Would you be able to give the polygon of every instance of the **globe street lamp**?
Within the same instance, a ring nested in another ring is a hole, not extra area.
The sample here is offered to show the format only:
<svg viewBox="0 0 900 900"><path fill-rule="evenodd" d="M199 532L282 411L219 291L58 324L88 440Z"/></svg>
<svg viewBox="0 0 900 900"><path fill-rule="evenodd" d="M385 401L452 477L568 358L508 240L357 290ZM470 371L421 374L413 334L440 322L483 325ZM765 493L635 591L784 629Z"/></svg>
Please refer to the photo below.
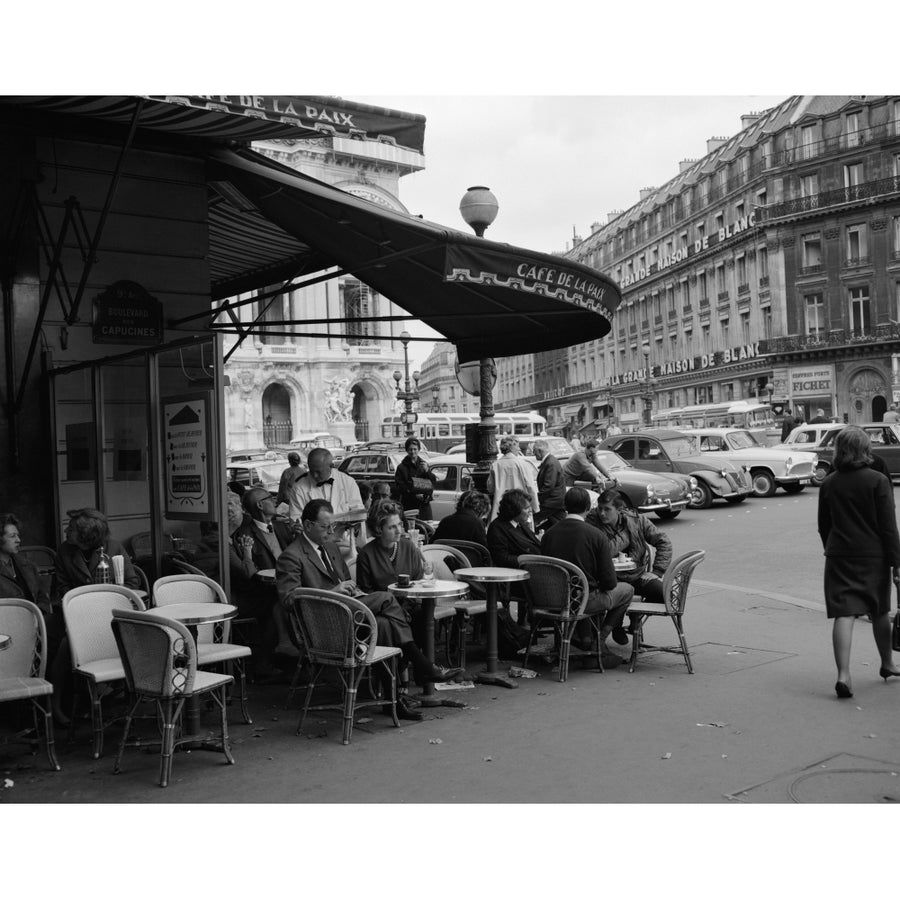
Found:
<svg viewBox="0 0 900 900"><path fill-rule="evenodd" d="M396 383L396 398L404 402L404 411L401 415L401 422L405 427L405 433L407 437L414 436L413 426L417 420L417 415L413 410L413 402L419 400L418 390L411 390L408 354L408 346L410 339L409 333L404 330L398 337L403 345L404 355L404 371L403 375L398 371L393 372L393 378ZM412 374L417 388L420 372L416 371ZM404 382L404 390L400 389L401 377Z"/></svg>
<svg viewBox="0 0 900 900"><path fill-rule="evenodd" d="M653 387L655 383L655 379L652 376L649 363L650 353L650 349L649 345L644 345L643 348L645 377L642 381L642 387L641 398L643 402L643 423L646 428L650 428L652 424Z"/></svg>
<svg viewBox="0 0 900 900"><path fill-rule="evenodd" d="M473 484L479 491L486 492L488 476L493 462L497 456L497 450L495 438L496 431L492 392L496 371L493 358L484 357L479 360L480 383L479 387L480 413L476 457L476 466L473 472ZM477 237L483 238L485 230L496 218L499 208L496 198L488 187L482 186L474 186L469 188L461 200L459 208L463 219L474 231Z"/></svg>

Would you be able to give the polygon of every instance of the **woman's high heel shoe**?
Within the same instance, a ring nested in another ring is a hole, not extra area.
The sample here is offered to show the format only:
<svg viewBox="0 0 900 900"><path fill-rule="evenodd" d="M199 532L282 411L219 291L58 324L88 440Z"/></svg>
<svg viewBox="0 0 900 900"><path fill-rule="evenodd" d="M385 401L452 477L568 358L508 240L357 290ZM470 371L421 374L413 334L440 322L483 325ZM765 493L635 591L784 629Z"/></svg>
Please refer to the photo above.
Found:
<svg viewBox="0 0 900 900"><path fill-rule="evenodd" d="M892 671L883 667L881 667L879 671L879 675L887 682L890 677L900 677L900 671L896 672Z"/></svg>
<svg viewBox="0 0 900 900"><path fill-rule="evenodd" d="M835 683L835 691L838 697L843 699L848 698L852 698L853 694L848 685L843 682L839 681Z"/></svg>

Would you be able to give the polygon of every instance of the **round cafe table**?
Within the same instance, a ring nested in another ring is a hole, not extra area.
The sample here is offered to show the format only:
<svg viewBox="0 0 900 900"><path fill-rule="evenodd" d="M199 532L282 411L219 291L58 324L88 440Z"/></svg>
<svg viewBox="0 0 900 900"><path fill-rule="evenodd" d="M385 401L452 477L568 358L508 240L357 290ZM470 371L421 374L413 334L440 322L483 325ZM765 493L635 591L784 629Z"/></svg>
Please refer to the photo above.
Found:
<svg viewBox="0 0 900 900"><path fill-rule="evenodd" d="M11 636L4 634L0 634L0 650L6 649L12 642Z"/></svg>
<svg viewBox="0 0 900 900"><path fill-rule="evenodd" d="M152 612L177 620L187 627L196 644L198 626L206 624L212 624L234 618L238 611L236 606L222 603L185 602L175 603L156 608ZM207 749L221 752L221 744L217 741L207 741L200 730L200 699L194 696L187 704L185 710L184 735L191 743L180 745L185 749Z"/></svg>
<svg viewBox="0 0 900 900"><path fill-rule="evenodd" d="M435 579L431 581L419 580L404 586L394 583L387 587L397 599L407 599L421 603L425 627L425 645L422 649L425 655L433 664L435 656L435 624L434 615L436 602L441 599L457 599L467 594L469 590L466 583L454 580ZM456 707L465 707L466 703L446 698L435 697L434 682L425 682L421 696L417 698L422 706L429 707L441 706Z"/></svg>
<svg viewBox="0 0 900 900"><path fill-rule="evenodd" d="M486 623L487 652L486 669L477 675L475 680L479 683L496 685L512 689L517 688L519 684L498 672L497 623L498 585L528 580L530 576L526 570L492 566L459 568L453 574L462 581L469 583L480 583L485 585L487 602Z"/></svg>
<svg viewBox="0 0 900 900"><path fill-rule="evenodd" d="M263 582L267 584L272 584L276 583L276 570L274 569L261 569L257 571L256 576Z"/></svg>
<svg viewBox="0 0 900 900"><path fill-rule="evenodd" d="M627 557L624 561L614 558L613 561L615 572L618 574L626 574L634 572L637 568L637 566L633 559Z"/></svg>

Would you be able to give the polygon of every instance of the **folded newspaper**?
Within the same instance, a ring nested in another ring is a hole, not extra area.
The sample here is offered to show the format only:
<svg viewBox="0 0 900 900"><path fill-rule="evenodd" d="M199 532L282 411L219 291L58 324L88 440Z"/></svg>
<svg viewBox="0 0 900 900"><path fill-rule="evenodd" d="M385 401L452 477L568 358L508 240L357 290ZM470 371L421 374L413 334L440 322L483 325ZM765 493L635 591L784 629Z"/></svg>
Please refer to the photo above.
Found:
<svg viewBox="0 0 900 900"><path fill-rule="evenodd" d="M467 680L468 681L450 682L438 682L434 684L434 689L437 691L452 691L473 689L475 686L474 682Z"/></svg>

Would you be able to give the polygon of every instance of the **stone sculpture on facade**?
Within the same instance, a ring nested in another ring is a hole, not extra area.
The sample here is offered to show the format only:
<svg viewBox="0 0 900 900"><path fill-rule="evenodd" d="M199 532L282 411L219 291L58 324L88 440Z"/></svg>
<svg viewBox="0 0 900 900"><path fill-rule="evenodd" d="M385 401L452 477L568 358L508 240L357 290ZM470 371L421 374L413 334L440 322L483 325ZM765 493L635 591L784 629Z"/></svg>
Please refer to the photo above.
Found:
<svg viewBox="0 0 900 900"><path fill-rule="evenodd" d="M345 377L336 377L329 379L324 379L325 383L332 385L325 390L325 403L324 412L326 421L330 423L352 422L353 396L349 388L350 380Z"/></svg>

